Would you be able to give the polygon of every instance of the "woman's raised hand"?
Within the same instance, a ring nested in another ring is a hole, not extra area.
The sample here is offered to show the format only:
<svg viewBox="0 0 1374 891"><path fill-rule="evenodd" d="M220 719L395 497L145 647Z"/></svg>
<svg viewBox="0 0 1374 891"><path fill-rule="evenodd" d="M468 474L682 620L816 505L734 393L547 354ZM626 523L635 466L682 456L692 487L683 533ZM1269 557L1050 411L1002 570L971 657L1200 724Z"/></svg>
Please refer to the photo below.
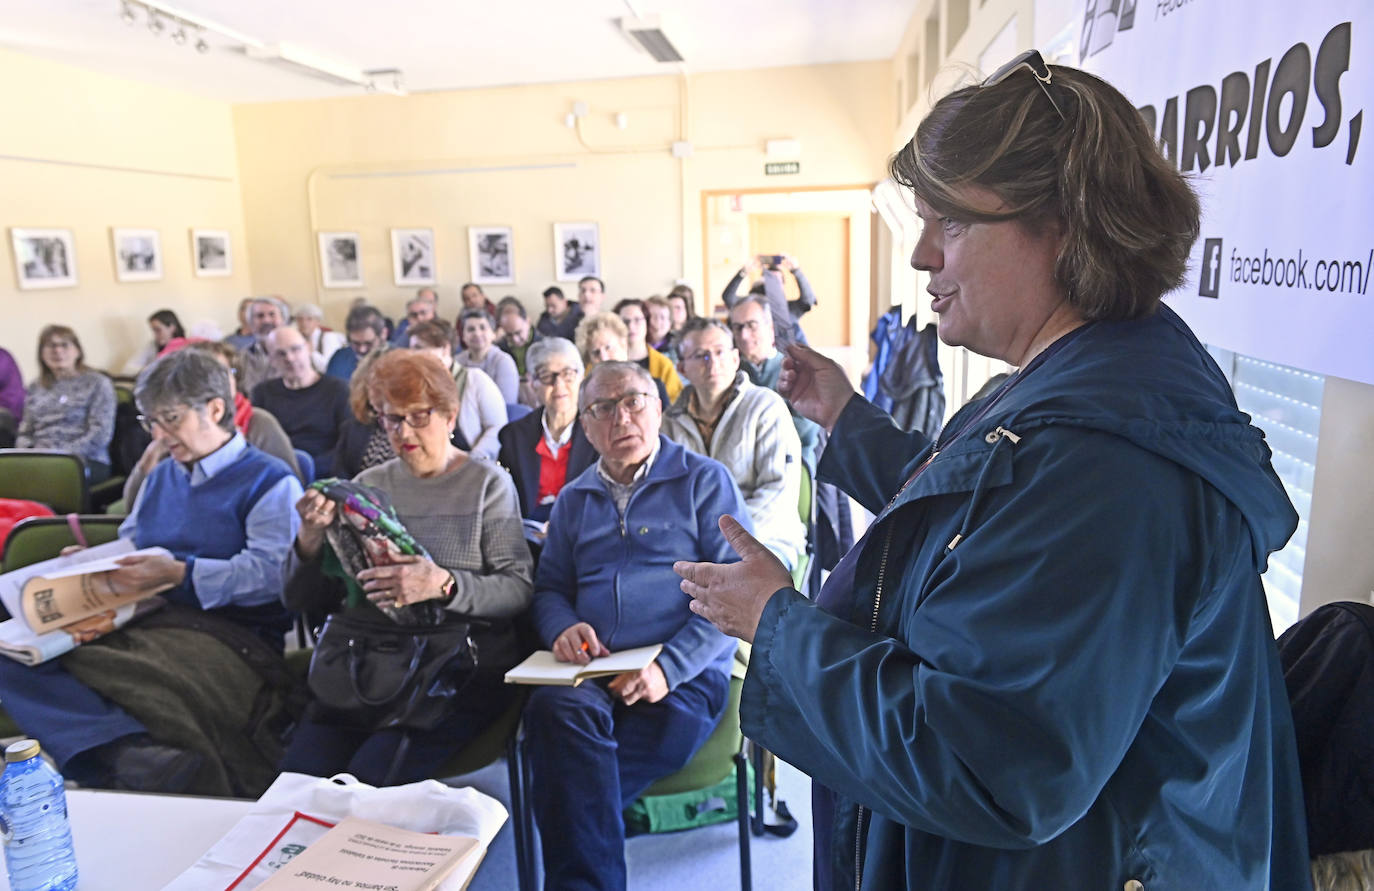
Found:
<svg viewBox="0 0 1374 891"><path fill-rule="evenodd" d="M796 411L829 431L833 428L845 406L855 394L853 387L841 366L836 362L805 346L790 344L787 349L778 383L778 390Z"/></svg>
<svg viewBox="0 0 1374 891"><path fill-rule="evenodd" d="M295 505L302 522L297 534L296 549L301 557L308 560L315 558L324 543L325 531L336 517L337 505L315 489L308 489Z"/></svg>

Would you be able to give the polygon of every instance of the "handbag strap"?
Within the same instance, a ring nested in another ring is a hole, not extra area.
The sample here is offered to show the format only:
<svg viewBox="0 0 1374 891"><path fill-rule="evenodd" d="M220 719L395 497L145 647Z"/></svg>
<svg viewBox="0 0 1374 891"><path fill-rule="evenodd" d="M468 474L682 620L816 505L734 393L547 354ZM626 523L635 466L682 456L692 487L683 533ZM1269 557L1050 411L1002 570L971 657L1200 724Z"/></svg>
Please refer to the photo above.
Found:
<svg viewBox="0 0 1374 891"><path fill-rule="evenodd" d="M78 513L73 512L66 514L66 521L76 543L80 546L84 548L89 546L80 522L80 517Z"/></svg>
<svg viewBox="0 0 1374 891"><path fill-rule="evenodd" d="M423 655L428 646L428 640L422 637L411 638L418 644L412 650L411 658L403 678L394 690L375 698L367 697L360 688L359 673L363 656L366 652L365 640L355 637L350 637L348 645L349 657L349 674L354 693L360 703L370 707L382 706L391 702L412 684L423 659Z"/></svg>

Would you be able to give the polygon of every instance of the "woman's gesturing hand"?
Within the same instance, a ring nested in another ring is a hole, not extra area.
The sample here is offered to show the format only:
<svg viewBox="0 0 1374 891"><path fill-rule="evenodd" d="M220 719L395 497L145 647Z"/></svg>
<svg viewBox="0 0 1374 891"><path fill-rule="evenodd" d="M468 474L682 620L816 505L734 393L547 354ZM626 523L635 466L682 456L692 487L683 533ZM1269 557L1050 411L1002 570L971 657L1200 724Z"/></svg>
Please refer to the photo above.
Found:
<svg viewBox="0 0 1374 891"><path fill-rule="evenodd" d="M558 661L575 663L585 665L594 658L610 655L610 651L600 641L593 627L587 622L578 622L564 630L553 643L552 652Z"/></svg>
<svg viewBox="0 0 1374 891"><path fill-rule="evenodd" d="M836 362L805 346L790 344L787 349L778 383L778 390L796 411L829 431L833 428L845 406L855 394L853 387L841 366Z"/></svg>
<svg viewBox="0 0 1374 891"><path fill-rule="evenodd" d="M682 577L681 589L694 599L689 605L693 612L704 617L724 633L752 643L763 609L774 593L793 584L790 574L780 560L750 534L732 517L727 515L720 518L719 527L730 545L741 558L741 562L730 564L695 563L680 561L674 564L674 571Z"/></svg>
<svg viewBox="0 0 1374 891"><path fill-rule="evenodd" d="M388 564L370 567L359 572L357 578L369 600L380 607L402 606L443 596L450 577L449 572L428 559L417 555L400 555L393 558L394 562Z"/></svg>

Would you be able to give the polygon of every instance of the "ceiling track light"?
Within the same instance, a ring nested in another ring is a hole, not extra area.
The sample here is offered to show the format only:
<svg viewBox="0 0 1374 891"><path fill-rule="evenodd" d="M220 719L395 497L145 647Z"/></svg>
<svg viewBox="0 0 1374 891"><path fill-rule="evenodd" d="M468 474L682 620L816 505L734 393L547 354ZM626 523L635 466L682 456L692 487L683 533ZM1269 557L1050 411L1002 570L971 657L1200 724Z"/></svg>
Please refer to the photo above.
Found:
<svg viewBox="0 0 1374 891"><path fill-rule="evenodd" d="M121 3L121 9L120 18L128 25L133 26L136 22L136 15L133 8L127 0Z"/></svg>
<svg viewBox="0 0 1374 891"><path fill-rule="evenodd" d="M203 54L208 52L210 50L210 46L204 38L203 33L201 33L195 44L195 50L199 53Z"/></svg>
<svg viewBox="0 0 1374 891"><path fill-rule="evenodd" d="M184 45L187 40L187 34L183 25L178 23L176 30L171 35L173 42L178 45Z"/></svg>
<svg viewBox="0 0 1374 891"><path fill-rule="evenodd" d="M161 16L155 11L149 11L147 23L148 29L155 35L159 35L165 30L165 24Z"/></svg>

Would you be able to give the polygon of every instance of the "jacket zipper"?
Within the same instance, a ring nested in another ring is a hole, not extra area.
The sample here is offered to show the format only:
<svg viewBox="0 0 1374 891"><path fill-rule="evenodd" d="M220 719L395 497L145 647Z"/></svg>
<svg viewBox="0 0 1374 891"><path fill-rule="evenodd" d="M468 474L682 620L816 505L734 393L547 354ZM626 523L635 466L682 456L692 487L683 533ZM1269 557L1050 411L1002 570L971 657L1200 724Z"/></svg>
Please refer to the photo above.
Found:
<svg viewBox="0 0 1374 891"><path fill-rule="evenodd" d="M870 623L870 633L876 633L885 579L885 574L893 533L893 525L889 523L884 539ZM859 805L856 814L855 857L855 891L861 891L862 879L863 828L866 808Z"/></svg>

